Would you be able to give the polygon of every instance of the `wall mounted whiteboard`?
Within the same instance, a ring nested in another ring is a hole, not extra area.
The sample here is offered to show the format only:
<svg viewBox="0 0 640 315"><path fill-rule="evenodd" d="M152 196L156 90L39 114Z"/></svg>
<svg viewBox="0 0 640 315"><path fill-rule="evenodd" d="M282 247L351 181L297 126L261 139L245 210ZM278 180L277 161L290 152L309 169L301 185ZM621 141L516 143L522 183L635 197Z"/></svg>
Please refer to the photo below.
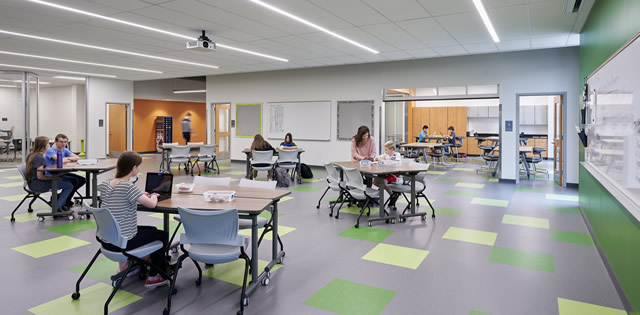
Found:
<svg viewBox="0 0 640 315"><path fill-rule="evenodd" d="M235 131L235 137L253 137L257 134L262 134L262 103L252 103L250 104L236 104L235 107L236 120Z"/></svg>
<svg viewBox="0 0 640 315"><path fill-rule="evenodd" d="M273 102L267 103L267 128L268 132L267 137L271 139L284 139L286 133L292 133L294 140L330 140L331 110L331 101L311 101L309 102Z"/></svg>
<svg viewBox="0 0 640 315"><path fill-rule="evenodd" d="M337 106L338 111L337 136L337 140L351 140L356 133L358 128L363 125L369 127L371 133L373 136L374 116L374 100L364 100L362 101L338 101Z"/></svg>

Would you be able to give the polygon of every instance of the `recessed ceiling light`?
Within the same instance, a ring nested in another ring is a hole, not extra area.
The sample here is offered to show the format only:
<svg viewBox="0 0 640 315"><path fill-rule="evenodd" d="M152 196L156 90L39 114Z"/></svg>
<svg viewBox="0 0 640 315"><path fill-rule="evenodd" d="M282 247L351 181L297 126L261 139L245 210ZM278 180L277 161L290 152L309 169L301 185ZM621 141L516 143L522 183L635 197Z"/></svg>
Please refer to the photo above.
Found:
<svg viewBox="0 0 640 315"><path fill-rule="evenodd" d="M218 66L197 63L181 60L162 57L150 55L128 51L86 44L79 43L75 42L67 41L44 37L31 35L20 33L1 30L0 29L0 33L11 35L36 39L70 45L112 52L130 55L147 58L167 61L198 66L218 69Z"/></svg>
<svg viewBox="0 0 640 315"><path fill-rule="evenodd" d="M500 40L491 22L484 6L481 1L482 0L473 0L473 2L478 12L482 19L482 20L490 34L492 38L495 43L499 43L501 41Z"/></svg>
<svg viewBox="0 0 640 315"><path fill-rule="evenodd" d="M9 85L0 85L0 87L13 88L17 88L17 86Z"/></svg>
<svg viewBox="0 0 640 315"><path fill-rule="evenodd" d="M11 82L18 83L22 83L22 80L12 80L0 79L0 81L5 82ZM50 82L47 82L41 81L38 83L43 84L50 84ZM30 83L37 83L34 81L30 81Z"/></svg>
<svg viewBox="0 0 640 315"><path fill-rule="evenodd" d="M196 93L204 93L207 91L205 90L174 90L173 93L176 94Z"/></svg>
<svg viewBox="0 0 640 315"><path fill-rule="evenodd" d="M48 6L64 10L93 17L127 25L144 29L189 40L197 40L197 38L155 28L131 22L97 14L90 12L69 7L44 1L36 0L28 0L32 2ZM216 42L216 45L219 47L233 50L249 54L285 62L289 61L283 58L239 48L223 44Z"/></svg>
<svg viewBox="0 0 640 315"><path fill-rule="evenodd" d="M92 73L80 72L63 70L53 69L34 67L19 65L4 64L0 64L0 66L16 68L29 69L39 70L46 71L62 73L78 74L83 75L91 76L104 77L111 78L115 78L118 76L112 75L98 74Z"/></svg>
<svg viewBox="0 0 640 315"><path fill-rule="evenodd" d="M259 0L249 0L266 8L304 24L321 31L340 39L377 55L379 52L373 49L345 37L320 26L290 13L271 5Z"/></svg>
<svg viewBox="0 0 640 315"><path fill-rule="evenodd" d="M66 59L50 57L20 53L4 51L0 51L0 54L4 54L11 55L43 59L73 63L89 65L127 70L137 71L153 73L162 74L162 71L149 70L137 68L127 67L112 65L82 61Z"/></svg>
<svg viewBox="0 0 640 315"><path fill-rule="evenodd" d="M83 77L78 77L62 76L53 76L53 78L62 79L70 80L85 81L85 78Z"/></svg>

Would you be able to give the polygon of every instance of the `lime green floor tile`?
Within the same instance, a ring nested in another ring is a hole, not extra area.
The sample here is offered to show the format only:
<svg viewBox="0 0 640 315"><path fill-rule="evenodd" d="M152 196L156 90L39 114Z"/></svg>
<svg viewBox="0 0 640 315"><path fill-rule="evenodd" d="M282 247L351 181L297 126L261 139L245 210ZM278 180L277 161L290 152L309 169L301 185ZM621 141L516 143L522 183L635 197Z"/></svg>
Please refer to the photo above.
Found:
<svg viewBox="0 0 640 315"><path fill-rule="evenodd" d="M628 314L624 310L602 306L594 304L591 304L573 300L561 298L557 298L559 315L623 315Z"/></svg>
<svg viewBox="0 0 640 315"><path fill-rule="evenodd" d="M222 165L218 165L218 168L221 170L226 170L231 169L231 166Z"/></svg>
<svg viewBox="0 0 640 315"><path fill-rule="evenodd" d="M70 223L61 224L49 227L44 229L46 230L64 235L68 235L93 229L96 229L96 225L95 221L91 220L77 220L79 221L68 222Z"/></svg>
<svg viewBox="0 0 640 315"><path fill-rule="evenodd" d="M302 192L312 192L317 191L322 189L324 188L318 187L314 187L302 186L298 186L300 187L295 187L290 189L291 191Z"/></svg>
<svg viewBox="0 0 640 315"><path fill-rule="evenodd" d="M311 183L325 181L327 180L324 178L312 178L306 179L308 178L302 178L302 182L306 182Z"/></svg>
<svg viewBox="0 0 640 315"><path fill-rule="evenodd" d="M16 182L6 183L0 184L0 187L4 188L15 187L22 187L24 183L23 181L18 181L20 182Z"/></svg>
<svg viewBox="0 0 640 315"><path fill-rule="evenodd" d="M379 244L361 258L362 259L411 269L417 269L427 256L429 251L381 243Z"/></svg>
<svg viewBox="0 0 640 315"><path fill-rule="evenodd" d="M521 187L520 187L516 186L515 188L514 186L514 191L523 192L528 192L541 193L545 193L545 190L540 188Z"/></svg>
<svg viewBox="0 0 640 315"><path fill-rule="evenodd" d="M456 167L451 170L459 171L474 172L477 170L474 168L468 168Z"/></svg>
<svg viewBox="0 0 640 315"><path fill-rule="evenodd" d="M524 226L540 228L549 229L549 220L545 218L530 217L526 216L508 215L504 215L502 222L504 224L508 224Z"/></svg>
<svg viewBox="0 0 640 315"><path fill-rule="evenodd" d="M590 235L586 233L583 233L568 231L551 229L553 230L550 230L551 236L552 241L576 244L588 246L594 246L594 243Z"/></svg>
<svg viewBox="0 0 640 315"><path fill-rule="evenodd" d="M108 281L110 282L110 277L118 272L118 263L103 257L96 260L87 274L86 277L90 278L99 282ZM87 263L70 268L68 270L75 273L79 275L85 270L89 263L88 261ZM90 261L91 257L87 257L87 260Z"/></svg>
<svg viewBox="0 0 640 315"><path fill-rule="evenodd" d="M231 178L230 182L235 182L240 180L241 179L235 178Z"/></svg>
<svg viewBox="0 0 640 315"><path fill-rule="evenodd" d="M232 175L246 175L246 171L234 171L230 172L226 172L225 174Z"/></svg>
<svg viewBox="0 0 640 315"><path fill-rule="evenodd" d="M469 313L469 315L491 315L490 313L484 312L473 310L472 309Z"/></svg>
<svg viewBox="0 0 640 315"><path fill-rule="evenodd" d="M476 192L464 191L452 190L450 190L446 192L445 195L452 196L459 196L470 197L474 197L478 194Z"/></svg>
<svg viewBox="0 0 640 315"><path fill-rule="evenodd" d="M434 180L442 182L458 182L461 180L457 178L443 177L438 177Z"/></svg>
<svg viewBox="0 0 640 315"><path fill-rule="evenodd" d="M338 196L334 196L336 197L331 197L327 199L325 199L325 202L330 203L328 202L335 201L338 199Z"/></svg>
<svg viewBox="0 0 640 315"><path fill-rule="evenodd" d="M394 233L394 231L385 229L375 228L370 227L366 226L362 226L357 229L353 226L337 235L339 236L368 241L379 243L383 241L392 234Z"/></svg>
<svg viewBox="0 0 640 315"><path fill-rule="evenodd" d="M509 201L505 200L494 199L484 198L473 198L471 202L472 204L483 205L499 207L508 207Z"/></svg>
<svg viewBox="0 0 640 315"><path fill-rule="evenodd" d="M38 218L36 214L40 212L50 212L50 207L49 210L44 209L36 210L34 208L34 212L30 213L25 210L27 209L19 209L17 213L16 213L14 217L16 221L16 222L21 223L33 221L37 220ZM9 215L2 218L9 220L10 220L11 216Z"/></svg>
<svg viewBox="0 0 640 315"><path fill-rule="evenodd" d="M213 267L203 270L203 275L219 280L240 286L242 285L245 265L244 260L240 259L229 263L218 264ZM263 260L258 260L258 270L263 271L268 264L268 262ZM283 266L277 263L271 270L272 273ZM187 277L190 275L181 272L178 276ZM248 273L247 282L249 282L252 278L251 273ZM192 275L195 280L197 276L197 271L192 274Z"/></svg>
<svg viewBox="0 0 640 315"><path fill-rule="evenodd" d="M497 178L491 178L490 177L489 182L499 182L499 179Z"/></svg>
<svg viewBox="0 0 640 315"><path fill-rule="evenodd" d="M259 215L259 216L264 218L268 220L272 217L271 212L267 211L262 211ZM278 217L280 217L284 215L283 213L279 211L278 213Z"/></svg>
<svg viewBox="0 0 640 315"><path fill-rule="evenodd" d="M14 176L9 176L5 177L6 179L15 180L22 179L22 176L21 175L18 175Z"/></svg>
<svg viewBox="0 0 640 315"><path fill-rule="evenodd" d="M341 279L334 279L303 303L306 305L338 314L342 315L371 314L380 314L394 296L395 292Z"/></svg>
<svg viewBox="0 0 640 315"><path fill-rule="evenodd" d="M459 217L463 210L459 209L442 207L435 207L436 211L436 216L438 216ZM431 208L426 208L429 209Z"/></svg>
<svg viewBox="0 0 640 315"><path fill-rule="evenodd" d="M283 202L294 199L294 197L290 196L284 196L286 197L282 197L279 202L281 202L279 203Z"/></svg>
<svg viewBox="0 0 640 315"><path fill-rule="evenodd" d="M555 194L551 194L547 193L546 195L546 199L554 200L567 201L572 201L577 202L579 201L578 196L570 195Z"/></svg>
<svg viewBox="0 0 640 315"><path fill-rule="evenodd" d="M49 255L61 252L75 248L91 244L89 242L68 236L62 236L54 238L29 244L12 248L14 250L35 258L40 258Z"/></svg>
<svg viewBox="0 0 640 315"><path fill-rule="evenodd" d="M20 194L16 195L6 196L0 197L1 200L10 201L21 201L24 197L27 194Z"/></svg>
<svg viewBox="0 0 640 315"><path fill-rule="evenodd" d="M579 209L577 207L565 206L551 206L547 208L549 209L547 210L560 213L573 214L578 214L579 216L580 212Z"/></svg>
<svg viewBox="0 0 640 315"><path fill-rule="evenodd" d="M169 235L172 235L179 223L171 218L169 222L169 232L168 230ZM178 231L176 235L176 239L177 237L178 239L180 234L185 232L184 230L184 226L182 225L180 225L180 229ZM155 227L160 230L163 230L164 226L163 222L162 224L157 224Z"/></svg>
<svg viewBox="0 0 640 315"><path fill-rule="evenodd" d="M72 300L70 296L71 292L61 297L51 301L29 309L29 311L35 314L57 315L94 314L99 314L103 313L103 306L112 291L112 287L104 283L99 283L81 290L80 291L81 297L77 300ZM109 304L109 311L112 312L142 299L141 297L120 289Z"/></svg>
<svg viewBox="0 0 640 315"><path fill-rule="evenodd" d="M158 167L162 164L160 163L150 163L146 164L147 163L143 164L143 166L150 167Z"/></svg>
<svg viewBox="0 0 640 315"><path fill-rule="evenodd" d="M472 243L493 246L497 237L498 233L470 229L454 227L450 227L443 236L444 239L447 239Z"/></svg>
<svg viewBox="0 0 640 315"><path fill-rule="evenodd" d="M536 270L548 272L554 272L553 256L550 254L531 252L501 247L493 247L489 258L489 262Z"/></svg>
<svg viewBox="0 0 640 315"><path fill-rule="evenodd" d="M428 172L427 170L427 174L436 175L444 175L448 172L442 171L433 171L429 170Z"/></svg>
<svg viewBox="0 0 640 315"><path fill-rule="evenodd" d="M458 183L454 186L459 187L472 188L476 189L480 189L484 188L485 185L484 184L472 183Z"/></svg>
<svg viewBox="0 0 640 315"><path fill-rule="evenodd" d="M280 225L278 225L278 233L281 238L285 235L296 230L296 228ZM251 230L249 229L244 229L239 231L239 234L249 236L251 236ZM270 231L271 232L266 233L264 237L264 239L268 240L272 240L272 234L274 234ZM259 237L262 233L263 229L262 228L258 230L258 235Z"/></svg>

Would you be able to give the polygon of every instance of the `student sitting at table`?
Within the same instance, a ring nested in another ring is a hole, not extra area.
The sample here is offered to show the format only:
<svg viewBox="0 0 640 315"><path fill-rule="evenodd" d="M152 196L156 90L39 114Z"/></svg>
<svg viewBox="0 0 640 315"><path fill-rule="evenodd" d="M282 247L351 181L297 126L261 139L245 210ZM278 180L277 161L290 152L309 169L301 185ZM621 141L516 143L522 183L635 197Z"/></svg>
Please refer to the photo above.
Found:
<svg viewBox="0 0 640 315"><path fill-rule="evenodd" d="M140 155L134 152L128 151L120 155L117 162L115 178L102 182L98 187L101 194L102 207L108 209L119 224L122 237L128 240L125 250L139 247L157 240L162 241L163 247L150 255L151 263L163 270L167 270L168 264L165 258L164 248L166 248L168 241L168 233L151 226L137 226L137 203L148 208L155 208L157 204L157 194L151 194L142 191L133 183L137 178L142 159ZM145 283L145 287L150 288L164 285L168 283L168 279L164 279L152 268ZM101 243L107 250L120 251L116 246L108 243Z"/></svg>
<svg viewBox="0 0 640 315"><path fill-rule="evenodd" d="M425 124L422 128L422 130L419 135L419 139L418 142L425 142L428 136L428 126L426 125Z"/></svg>
<svg viewBox="0 0 640 315"><path fill-rule="evenodd" d="M55 138L54 145L45 152L46 167L48 167L56 164L57 160L57 152L62 152L63 160L63 164L76 162L81 158L66 148L68 141L68 137L63 134L58 134ZM76 191L86 183L86 179L84 177L74 174L69 173L61 176L62 180L71 183L73 186L73 190L64 203L70 208L73 204L71 200Z"/></svg>
<svg viewBox="0 0 640 315"><path fill-rule="evenodd" d="M455 145L456 137L455 131L453 126L449 126L448 129L449 134L446 136L445 137L448 141L448 142L451 146ZM449 154L450 152L450 146L445 146L444 148L444 152L445 154Z"/></svg>
<svg viewBox="0 0 640 315"><path fill-rule="evenodd" d="M376 148L375 143L373 139L370 135L370 129L366 126L359 126L357 133L352 139L351 150L351 157L353 161L359 161L367 159L373 160L376 156Z"/></svg>
<svg viewBox="0 0 640 315"><path fill-rule="evenodd" d="M44 136L40 136L35 138L32 150L27 157L26 162L26 176L29 188L34 192L43 193L51 190L52 183L51 182L52 178L41 171L37 171L45 168L45 158L43 155L49 146L49 138ZM57 200L57 211L67 211L66 201L73 191L74 186L69 182L58 179L57 188L62 190L62 191Z"/></svg>
<svg viewBox="0 0 640 315"><path fill-rule="evenodd" d="M276 150L259 134L255 134L253 142L250 148L251 151L267 151L272 150L275 154ZM252 170L252 173L254 180L257 176L257 170ZM269 165L267 164L254 164L254 166L259 167L264 167ZM269 170L268 173L268 178L272 178L273 172L273 170Z"/></svg>
<svg viewBox="0 0 640 315"><path fill-rule="evenodd" d="M399 152L395 152L395 145L393 141L387 141L384 145L384 154L380 155L375 158L376 161L401 161L401 156ZM398 180L399 176L398 174L391 174L384 178L383 182L378 178L374 179L374 184L380 188L384 188L391 196L392 192L387 184L394 183Z"/></svg>
<svg viewBox="0 0 640 315"><path fill-rule="evenodd" d="M280 145L280 149L287 150L296 150L297 148L296 144L293 142L291 133L287 133L284 140Z"/></svg>

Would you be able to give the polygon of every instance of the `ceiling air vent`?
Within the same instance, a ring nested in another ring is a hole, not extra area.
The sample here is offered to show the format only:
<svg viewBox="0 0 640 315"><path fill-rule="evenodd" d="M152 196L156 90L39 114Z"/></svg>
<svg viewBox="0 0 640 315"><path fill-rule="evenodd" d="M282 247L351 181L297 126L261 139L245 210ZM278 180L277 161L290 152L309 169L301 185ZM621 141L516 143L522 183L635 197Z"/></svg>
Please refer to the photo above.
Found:
<svg viewBox="0 0 640 315"><path fill-rule="evenodd" d="M583 0L567 0L567 4L565 13L567 14L576 13L579 11L583 3Z"/></svg>

